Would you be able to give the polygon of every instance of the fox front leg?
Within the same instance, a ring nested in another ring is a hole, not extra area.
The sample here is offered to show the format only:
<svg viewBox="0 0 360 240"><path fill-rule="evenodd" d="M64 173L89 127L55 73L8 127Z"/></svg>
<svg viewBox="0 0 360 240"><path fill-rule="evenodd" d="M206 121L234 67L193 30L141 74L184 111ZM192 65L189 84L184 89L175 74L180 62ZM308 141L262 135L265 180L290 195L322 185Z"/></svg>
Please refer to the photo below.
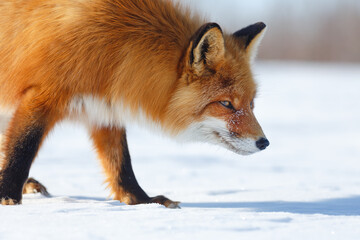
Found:
<svg viewBox="0 0 360 240"><path fill-rule="evenodd" d="M51 116L50 111L47 107L46 102L40 100L43 99L37 95L33 91L28 93L23 98L11 120L5 135L3 151L4 155L1 167L0 176L0 203L4 205L8 205L21 204L23 187L28 177L30 168L32 163L45 136L55 123L55 119L50 117Z"/></svg>
<svg viewBox="0 0 360 240"><path fill-rule="evenodd" d="M165 206L169 208L179 208L179 202L174 202L163 196L149 197L139 185L136 179L132 168L130 156L128 148L125 128L120 128L122 129L107 127L100 128L96 128L92 129L91 134L93 141L99 157L104 168L109 186L115 199L130 205L152 203L157 203Z"/></svg>

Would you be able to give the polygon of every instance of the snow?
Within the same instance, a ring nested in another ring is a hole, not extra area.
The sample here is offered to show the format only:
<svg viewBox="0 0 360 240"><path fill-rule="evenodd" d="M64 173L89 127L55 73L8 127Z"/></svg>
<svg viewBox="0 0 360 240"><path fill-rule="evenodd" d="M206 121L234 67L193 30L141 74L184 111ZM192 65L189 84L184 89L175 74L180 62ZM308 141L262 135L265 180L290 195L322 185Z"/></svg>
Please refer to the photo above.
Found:
<svg viewBox="0 0 360 240"><path fill-rule="evenodd" d="M271 143L268 149L260 153L246 157L240 156L215 146L200 144L181 144L135 126L128 130L128 137L135 173L141 186L151 195L163 194L173 200L180 200L182 209L171 210L155 204L149 205L128 206L107 198L109 191L105 187L103 174L85 130L82 126L66 123L58 127L45 143L31 170L31 175L44 184L52 195L50 199L37 195L25 195L21 206L0 206L0 239L136 239L335 239L360 239L360 140L360 118L358 93L360 89L360 64L331 64L288 62L262 62L256 64L254 70L259 86L259 96L255 102L255 113Z"/></svg>

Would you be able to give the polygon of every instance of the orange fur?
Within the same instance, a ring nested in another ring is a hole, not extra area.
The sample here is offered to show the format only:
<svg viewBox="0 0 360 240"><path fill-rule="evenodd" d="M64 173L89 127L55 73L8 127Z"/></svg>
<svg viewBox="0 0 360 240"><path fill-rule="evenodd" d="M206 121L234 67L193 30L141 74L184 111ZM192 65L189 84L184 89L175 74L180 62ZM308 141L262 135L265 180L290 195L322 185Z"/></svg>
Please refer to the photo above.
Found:
<svg viewBox="0 0 360 240"><path fill-rule="evenodd" d="M6 133L4 152L10 154L26 136L26 132L35 129L41 130L39 145L56 123L65 118L76 118L84 114L83 101L75 114L70 106L75 97L90 96L100 101L108 109L114 110L120 102L135 115L141 111L147 120L158 125L169 134L174 136L179 135L195 123L215 118L225 123L231 137L247 138L256 140L264 135L252 112L250 105L257 91L250 68L250 62L253 43L248 46L232 34L223 33L216 24L204 25L205 21L169 0L6 0L2 0L0 6L0 106L16 110ZM126 140L124 126L97 126L90 124L93 139L106 173L110 187L116 198L127 203L154 202L171 201L162 197L150 200L141 200L142 193L132 196L130 192L124 190L118 178L121 172L122 157ZM221 101L229 101L234 105L232 110L221 105ZM214 136L220 136L217 131L208 133ZM3 168L7 168L8 161L4 161ZM224 144L230 144L221 138ZM3 180L0 174L0 185Z"/></svg>
<svg viewBox="0 0 360 240"><path fill-rule="evenodd" d="M154 119L160 119L163 111L167 104L174 88L178 77L177 66L183 51L187 45L188 39L200 24L191 22L187 16L182 14L168 1L112 1L100 0L90 1L42 0L24 1L2 1L0 7L2 14L0 18L0 58L4 64L0 65L0 87L1 104L14 106L29 88L37 86L60 105L58 109L64 108L63 102L67 101L73 96L79 94L88 94L97 95L109 99L120 98L135 109L140 106Z"/></svg>
<svg viewBox="0 0 360 240"><path fill-rule="evenodd" d="M122 157L124 153L122 147L126 140L123 135L125 134L125 130L123 129L120 130L107 128L101 129L93 129L91 136L94 141L96 149L98 153L99 158L104 167L105 173L107 177L106 182L108 182L109 186L111 190L111 194L114 195L114 199L119 200L127 204L131 204L136 201L135 197L130 193L125 191L119 184L117 177L118 173L121 173L124 159ZM103 142L108 142L108 145L104 145Z"/></svg>
<svg viewBox="0 0 360 240"><path fill-rule="evenodd" d="M199 18L190 18L190 13L183 13L169 1L153 1L147 0L123 1L101 0L90 1L46 0L1 1L0 6L2 14L0 18L0 58L4 64L0 64L0 104L5 105L16 106L29 88L38 87L46 98L55 99L58 111L63 114L70 98L79 94L89 94L103 97L110 101L120 98L133 109L142 108L148 116L154 120L168 125L176 131L187 126L194 119L185 119L194 109L183 109L184 113L172 113L172 108L169 103L176 89L181 92L182 84L177 81L183 69L178 69L180 57L184 54L192 35L201 25ZM238 85L253 84L246 59L242 57L243 53L233 42L232 36L226 36L227 47L227 58L223 65L231 65L239 77ZM224 74L232 76L232 69L220 69ZM213 87L214 80L206 84L212 87L211 94L220 89ZM202 96L200 102L206 102L208 96ZM198 95L193 96L199 101ZM236 62L236 67L232 62Z"/></svg>

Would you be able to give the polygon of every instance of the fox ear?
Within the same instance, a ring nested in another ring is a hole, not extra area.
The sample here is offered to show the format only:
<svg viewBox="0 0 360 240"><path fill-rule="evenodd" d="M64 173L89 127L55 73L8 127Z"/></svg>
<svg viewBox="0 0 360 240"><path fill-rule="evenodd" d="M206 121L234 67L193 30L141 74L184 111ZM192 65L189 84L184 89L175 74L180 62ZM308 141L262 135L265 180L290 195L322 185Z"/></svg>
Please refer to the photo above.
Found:
<svg viewBox="0 0 360 240"><path fill-rule="evenodd" d="M189 59L190 67L194 69L196 73L200 74L204 70L206 69L206 66L212 66L221 60L220 59L224 57L225 53L224 39L222 31L219 25L215 23L207 23L201 27L193 36L190 44L189 51L190 49Z"/></svg>
<svg viewBox="0 0 360 240"><path fill-rule="evenodd" d="M250 61L250 62L254 62L257 52L257 50L266 30L266 26L263 22L259 22L244 28L234 33L233 36L241 41L241 44L244 46L246 54Z"/></svg>

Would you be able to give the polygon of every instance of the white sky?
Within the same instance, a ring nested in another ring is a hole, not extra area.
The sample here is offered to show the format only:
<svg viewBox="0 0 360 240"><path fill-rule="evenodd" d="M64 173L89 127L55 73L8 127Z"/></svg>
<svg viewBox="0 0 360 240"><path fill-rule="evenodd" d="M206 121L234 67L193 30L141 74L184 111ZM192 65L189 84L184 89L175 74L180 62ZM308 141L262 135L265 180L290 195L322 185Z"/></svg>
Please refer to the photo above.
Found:
<svg viewBox="0 0 360 240"><path fill-rule="evenodd" d="M336 10L339 4L346 4L350 6L354 9L358 9L360 15L360 0L296 0L292 1L280 0L202 0L179 0L179 1L189 5L195 7L197 12L204 14L209 20L217 22L224 26L227 26L228 30L236 30L237 26L242 27L245 25L254 23L259 21L270 22L274 19L274 14L284 19L297 17L300 19L307 19L311 16L313 20L325 12L332 12L336 15Z"/></svg>

